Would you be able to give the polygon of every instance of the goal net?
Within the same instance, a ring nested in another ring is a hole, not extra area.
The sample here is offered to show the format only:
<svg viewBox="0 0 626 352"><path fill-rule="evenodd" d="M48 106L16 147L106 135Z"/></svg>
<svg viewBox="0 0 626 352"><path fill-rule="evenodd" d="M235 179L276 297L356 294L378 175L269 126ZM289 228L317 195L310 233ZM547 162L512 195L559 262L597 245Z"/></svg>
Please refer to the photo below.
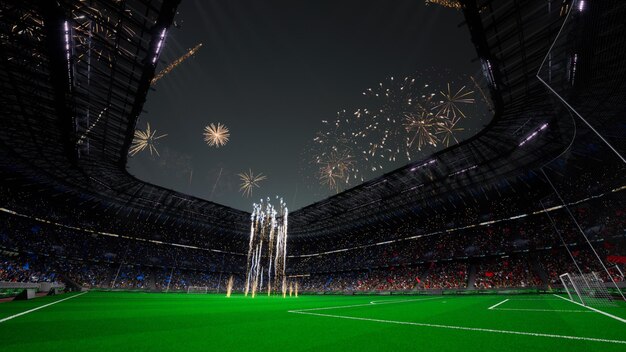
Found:
<svg viewBox="0 0 626 352"><path fill-rule="evenodd" d="M208 293L208 287L206 286L188 286L187 293L190 294L204 294Z"/></svg>
<svg viewBox="0 0 626 352"><path fill-rule="evenodd" d="M581 274L567 273L560 275L560 279L567 294L571 300L586 306L592 306L603 307L616 306L611 295L604 283L596 272L595 272Z"/></svg>

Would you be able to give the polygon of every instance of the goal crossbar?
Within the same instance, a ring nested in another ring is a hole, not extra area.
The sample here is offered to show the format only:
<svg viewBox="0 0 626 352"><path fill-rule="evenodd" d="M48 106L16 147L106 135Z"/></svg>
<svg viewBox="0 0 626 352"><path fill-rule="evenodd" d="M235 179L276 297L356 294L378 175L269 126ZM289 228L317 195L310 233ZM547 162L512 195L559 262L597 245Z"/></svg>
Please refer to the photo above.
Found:
<svg viewBox="0 0 626 352"><path fill-rule="evenodd" d="M188 286L187 291L188 294L204 294L208 293L208 287L206 286Z"/></svg>

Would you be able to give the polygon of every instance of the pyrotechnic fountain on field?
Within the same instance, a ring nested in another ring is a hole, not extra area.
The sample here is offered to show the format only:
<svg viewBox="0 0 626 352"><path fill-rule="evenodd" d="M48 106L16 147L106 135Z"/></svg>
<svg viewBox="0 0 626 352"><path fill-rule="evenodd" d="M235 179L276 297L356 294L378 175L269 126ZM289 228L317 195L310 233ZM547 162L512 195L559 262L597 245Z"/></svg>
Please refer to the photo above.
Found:
<svg viewBox="0 0 626 352"><path fill-rule="evenodd" d="M228 280L227 284L226 293L226 297L230 297L231 296L234 280L233 276L231 275Z"/></svg>
<svg viewBox="0 0 626 352"><path fill-rule="evenodd" d="M257 291L266 290L268 295L274 292L278 292L279 285L283 285L280 289L284 297L286 292L286 284L285 271L287 247L287 235L288 211L285 203L281 198L278 208L274 208L269 199L264 203L262 199L259 204L255 204L251 217L251 224L245 289L243 294L255 297Z"/></svg>

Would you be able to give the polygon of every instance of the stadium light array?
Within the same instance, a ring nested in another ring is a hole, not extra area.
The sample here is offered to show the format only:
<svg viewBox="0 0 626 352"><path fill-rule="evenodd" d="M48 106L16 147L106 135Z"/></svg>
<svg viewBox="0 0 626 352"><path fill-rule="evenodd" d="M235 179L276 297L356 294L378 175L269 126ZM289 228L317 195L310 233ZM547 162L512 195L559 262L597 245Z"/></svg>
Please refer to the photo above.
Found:
<svg viewBox="0 0 626 352"><path fill-rule="evenodd" d="M461 174L469 171L478 167L478 165L472 165L472 166L462 169L453 173L449 175L450 177L453 176Z"/></svg>
<svg viewBox="0 0 626 352"><path fill-rule="evenodd" d="M577 54L574 54L571 60L571 64L570 79L571 85L574 85L575 79L576 70L577 66L578 56Z"/></svg>
<svg viewBox="0 0 626 352"><path fill-rule="evenodd" d="M494 75L492 65L490 61L486 59L485 59L483 60L482 61L482 67L483 73L490 84L495 88L497 88Z"/></svg>
<svg viewBox="0 0 626 352"><path fill-rule="evenodd" d="M584 10L585 2L584 0L580 0L578 5L578 9L580 13L581 12Z"/></svg>
<svg viewBox="0 0 626 352"><path fill-rule="evenodd" d="M152 63L155 64L157 60L163 46L164 41L166 33L166 28L164 28L161 32L157 46L155 52L155 54L152 60Z"/></svg>
<svg viewBox="0 0 626 352"><path fill-rule="evenodd" d="M427 166L435 163L436 161L436 159L432 159L420 165L414 167L409 171L413 172L417 170Z"/></svg>
<svg viewBox="0 0 626 352"><path fill-rule="evenodd" d="M522 140L518 146L520 147L527 143L529 141L536 137L540 132L544 130L548 127L548 123L544 123L544 124L540 126L540 127L527 137L523 140Z"/></svg>
<svg viewBox="0 0 626 352"><path fill-rule="evenodd" d="M71 64L71 57L70 34L70 29L68 21L64 21L64 36L65 50L67 65L68 82L70 90L71 90L72 85Z"/></svg>

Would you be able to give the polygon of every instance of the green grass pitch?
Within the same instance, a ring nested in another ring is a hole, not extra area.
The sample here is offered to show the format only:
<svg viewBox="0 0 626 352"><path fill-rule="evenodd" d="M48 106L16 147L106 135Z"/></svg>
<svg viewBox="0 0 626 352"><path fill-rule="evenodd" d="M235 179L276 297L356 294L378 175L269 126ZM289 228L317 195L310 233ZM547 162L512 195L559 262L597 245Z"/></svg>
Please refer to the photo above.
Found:
<svg viewBox="0 0 626 352"><path fill-rule="evenodd" d="M222 295L103 292L90 292L76 297L72 294L40 298L33 300L0 304L0 351L15 351L242 351L478 351L482 352L499 351L626 351L626 323L587 309L552 295L418 296L302 296L289 298L258 296L254 299L236 295L228 299ZM619 307L602 309L615 316L626 319L626 306L621 302ZM20 315L16 315L69 297L69 299Z"/></svg>

